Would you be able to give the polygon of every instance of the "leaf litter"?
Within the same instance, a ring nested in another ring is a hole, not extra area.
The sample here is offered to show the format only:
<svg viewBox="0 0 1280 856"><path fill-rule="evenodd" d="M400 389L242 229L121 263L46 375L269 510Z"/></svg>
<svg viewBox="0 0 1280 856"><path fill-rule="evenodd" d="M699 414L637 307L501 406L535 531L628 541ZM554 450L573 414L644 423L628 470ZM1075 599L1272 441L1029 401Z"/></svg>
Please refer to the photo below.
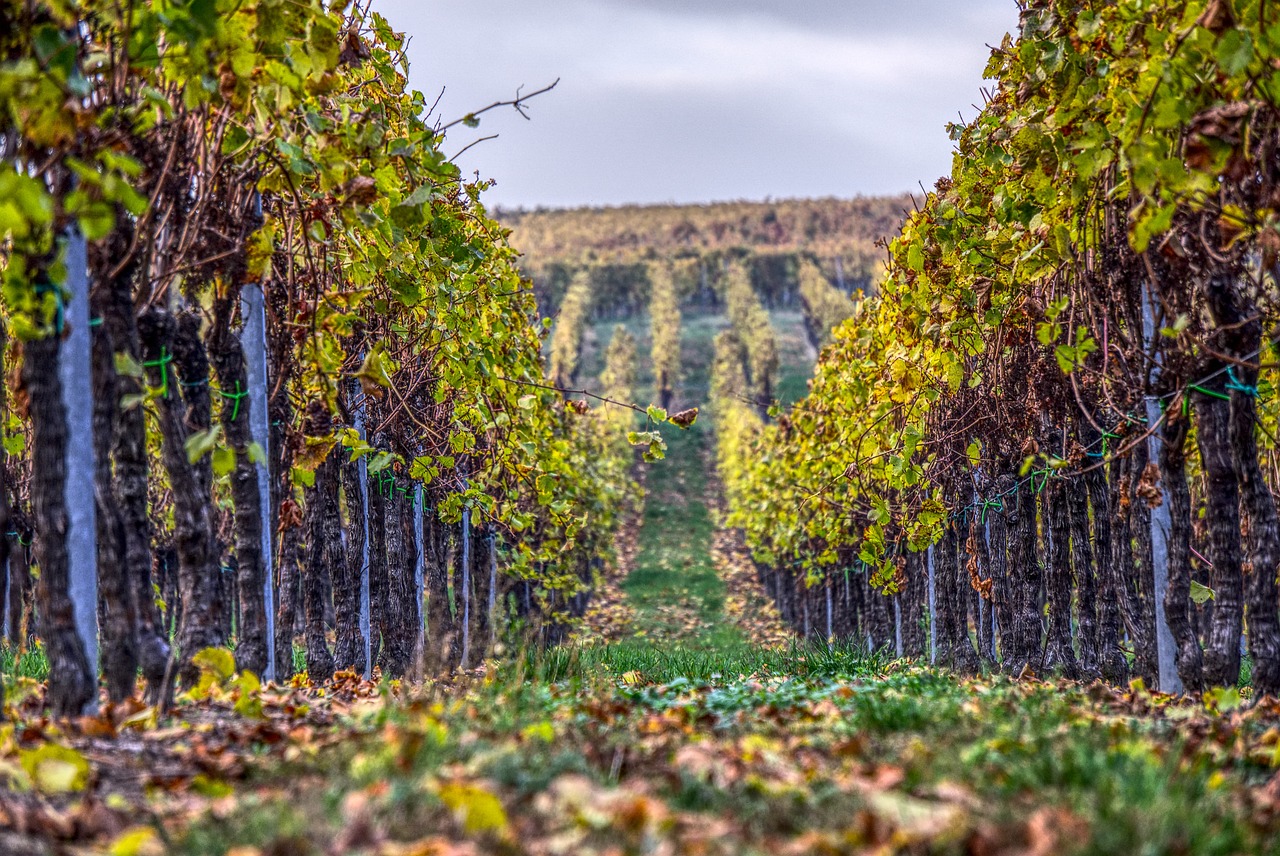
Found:
<svg viewBox="0 0 1280 856"><path fill-rule="evenodd" d="M497 666L415 689L346 675L333 687L253 687L236 676L219 678L181 700L169 718L134 703L71 722L50 722L32 713L4 731L0 765L9 787L0 796L0 847L5 853L227 853L235 856L512 853L549 854L909 853L1036 854L1107 851L1112 842L1153 844L1151 852L1272 852L1280 830L1280 705L1191 702L1147 691L995 677L963 680L910 663L865 659L852 670L809 666L808 675L755 674L720 680L653 679L641 672L616 673L609 662L582 663L577 672L554 682L515 665ZM256 696L255 715L242 714L246 694Z"/></svg>

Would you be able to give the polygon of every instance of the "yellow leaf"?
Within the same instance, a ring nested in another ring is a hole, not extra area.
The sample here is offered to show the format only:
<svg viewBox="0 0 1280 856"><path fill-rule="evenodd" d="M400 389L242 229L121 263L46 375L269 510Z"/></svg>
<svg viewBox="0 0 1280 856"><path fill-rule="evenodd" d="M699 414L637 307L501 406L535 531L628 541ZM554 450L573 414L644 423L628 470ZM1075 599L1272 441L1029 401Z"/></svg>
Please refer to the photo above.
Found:
<svg viewBox="0 0 1280 856"><path fill-rule="evenodd" d="M138 826L127 829L117 837L108 850L109 856L163 856L165 850L154 829L147 827Z"/></svg>
<svg viewBox="0 0 1280 856"><path fill-rule="evenodd" d="M210 647L198 652L192 659L193 664L199 668L201 672L214 678L216 682L220 683L230 679L235 673L235 663L233 653L226 648Z"/></svg>
<svg viewBox="0 0 1280 856"><path fill-rule="evenodd" d="M46 793L64 793L82 791L87 783L90 771L90 765L83 755L74 749L50 743L46 743L33 750L24 750L19 753L22 766L37 789Z"/></svg>
<svg viewBox="0 0 1280 856"><path fill-rule="evenodd" d="M500 835L505 834L507 827L507 818L504 808L496 796L479 786L451 783L440 788L439 795L442 801L458 816L467 834L494 833Z"/></svg>
<svg viewBox="0 0 1280 856"><path fill-rule="evenodd" d="M124 719L120 724L119 729L131 728L135 728L139 730L145 730L154 729L157 724L157 708L153 706L146 707Z"/></svg>
<svg viewBox="0 0 1280 856"><path fill-rule="evenodd" d="M199 774L191 780L191 787L194 792L202 796L215 799L229 796L235 793L229 784Z"/></svg>
<svg viewBox="0 0 1280 856"><path fill-rule="evenodd" d="M261 683L258 677L252 672L246 671L241 673L237 681L239 689L239 696L234 707L236 713L247 718L259 719L264 717L264 711L260 696Z"/></svg>
<svg viewBox="0 0 1280 856"><path fill-rule="evenodd" d="M742 753L743 759L750 762L766 753L779 751L782 747L777 741L758 734L749 734L741 742Z"/></svg>
<svg viewBox="0 0 1280 856"><path fill-rule="evenodd" d="M553 725L547 721L542 722L530 725L524 728L521 733L524 738L530 740L539 740L549 743L553 741L555 737L555 731Z"/></svg>

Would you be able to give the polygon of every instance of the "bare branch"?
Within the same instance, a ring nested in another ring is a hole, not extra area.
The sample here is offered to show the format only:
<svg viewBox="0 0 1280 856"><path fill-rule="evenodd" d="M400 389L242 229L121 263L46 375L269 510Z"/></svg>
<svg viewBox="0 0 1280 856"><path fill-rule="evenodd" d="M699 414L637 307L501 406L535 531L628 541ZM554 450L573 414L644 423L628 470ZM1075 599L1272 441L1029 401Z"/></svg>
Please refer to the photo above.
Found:
<svg viewBox="0 0 1280 856"><path fill-rule="evenodd" d="M469 143L448 159L452 163L465 152L471 148L483 142L498 138L499 135L497 133L481 137Z"/></svg>
<svg viewBox="0 0 1280 856"><path fill-rule="evenodd" d="M497 101L476 111L471 112L460 118L441 126L437 132L443 133L455 126L475 121L477 117L493 109L506 106L511 106L528 121L530 117L525 111L525 103L531 99L550 91L558 85L560 78L558 78L550 84L526 95L521 93L523 86L517 89L515 98L510 100Z"/></svg>

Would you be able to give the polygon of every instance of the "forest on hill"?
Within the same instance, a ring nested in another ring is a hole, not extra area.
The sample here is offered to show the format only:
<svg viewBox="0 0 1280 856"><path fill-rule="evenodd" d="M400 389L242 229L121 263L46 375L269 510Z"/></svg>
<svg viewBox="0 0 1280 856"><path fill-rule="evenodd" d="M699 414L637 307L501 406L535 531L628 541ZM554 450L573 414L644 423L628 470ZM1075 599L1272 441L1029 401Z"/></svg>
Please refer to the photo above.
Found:
<svg viewBox="0 0 1280 856"><path fill-rule="evenodd" d="M544 312L559 304L574 274L586 270L592 279L596 315L614 317L642 312L649 299L645 265L658 259L671 265L682 301L715 302L707 281L731 260L746 263L755 287L769 306L796 306L795 271L801 261L813 262L844 291L870 290L882 272L887 241L897 234L906 215L913 207L913 196L900 196L723 202L699 205L660 205L521 210L499 208L494 216L512 230L511 242L522 251L521 268L533 281Z"/></svg>

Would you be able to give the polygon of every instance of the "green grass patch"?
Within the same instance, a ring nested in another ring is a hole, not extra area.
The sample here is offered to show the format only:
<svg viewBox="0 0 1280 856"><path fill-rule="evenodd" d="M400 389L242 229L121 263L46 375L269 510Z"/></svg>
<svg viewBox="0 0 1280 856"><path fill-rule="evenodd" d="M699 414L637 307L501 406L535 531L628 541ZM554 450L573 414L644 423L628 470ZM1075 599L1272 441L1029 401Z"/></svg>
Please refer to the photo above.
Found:
<svg viewBox="0 0 1280 856"><path fill-rule="evenodd" d="M711 544L716 525L705 500L707 489L706 459L712 439L709 427L701 421L688 430L669 432L667 459L649 466L646 476L646 500L638 541L639 551L633 568L621 586L636 613L633 626L637 634L654 640L658 644L680 643L692 648L717 649L740 647L744 642L739 632L723 618L725 589L711 558Z"/></svg>
<svg viewBox="0 0 1280 856"><path fill-rule="evenodd" d="M18 649L8 644L0 645L0 674L8 685L18 678L28 678L38 681L46 680L49 673L49 664L42 645L38 644L29 648Z"/></svg>
<svg viewBox="0 0 1280 856"><path fill-rule="evenodd" d="M770 313L770 319L778 345L779 365L778 381L774 394L781 406L788 407L808 395L808 382L813 373L815 355L808 341L801 312L789 310L776 310Z"/></svg>
<svg viewBox="0 0 1280 856"><path fill-rule="evenodd" d="M678 680L717 685L754 677L839 678L869 677L879 674L886 665L886 657L856 644L827 644L798 641L788 648L768 649L746 645L718 648L661 647L645 641L628 640L612 644L560 647L544 652L529 652L523 667L540 682L555 683L571 680L587 680L592 674L625 679L631 683L666 684Z"/></svg>

